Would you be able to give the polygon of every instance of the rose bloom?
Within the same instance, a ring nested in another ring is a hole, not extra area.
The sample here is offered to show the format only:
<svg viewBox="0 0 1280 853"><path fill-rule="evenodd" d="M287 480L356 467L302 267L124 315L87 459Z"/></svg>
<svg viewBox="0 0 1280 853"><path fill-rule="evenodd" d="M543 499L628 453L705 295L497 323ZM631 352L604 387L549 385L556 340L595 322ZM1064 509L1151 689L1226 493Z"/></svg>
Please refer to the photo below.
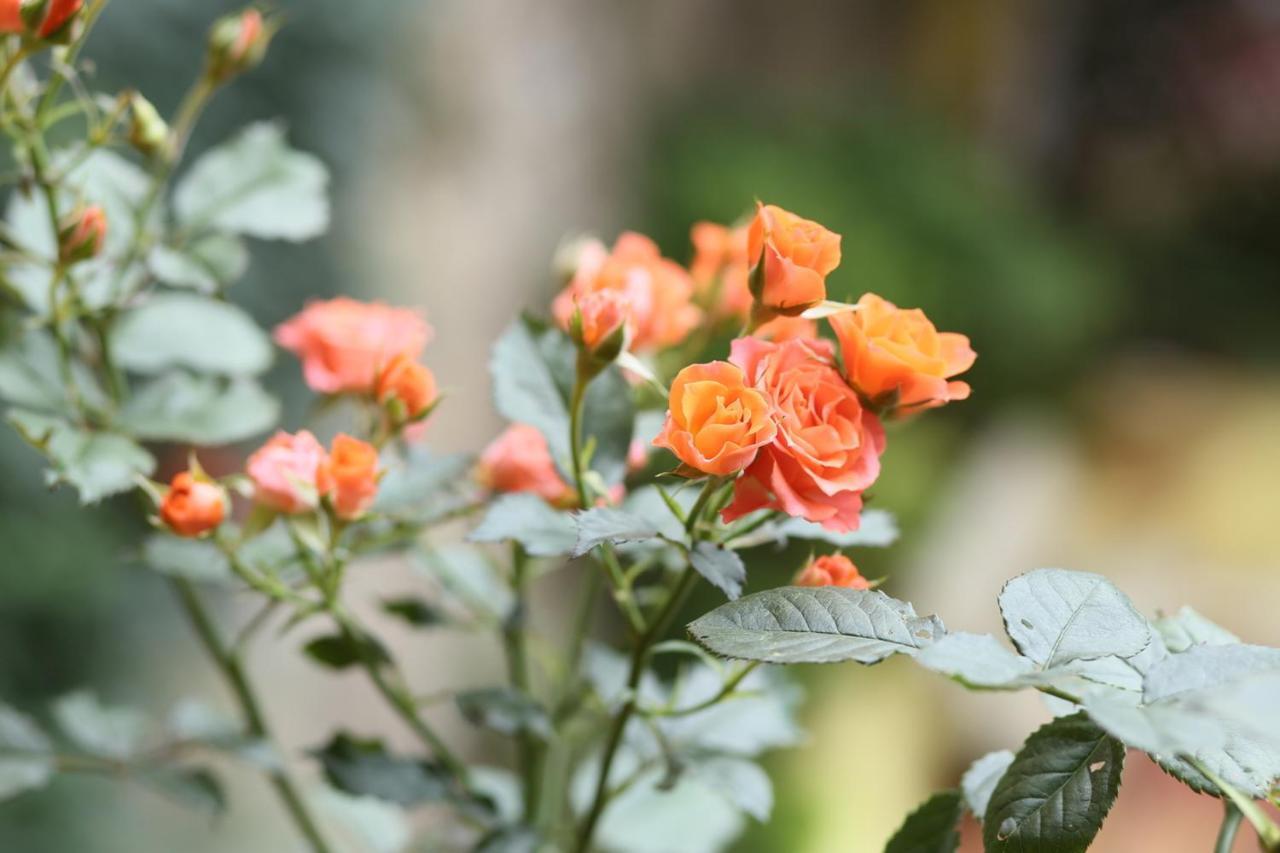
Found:
<svg viewBox="0 0 1280 853"><path fill-rule="evenodd" d="M710 310L717 316L746 318L751 308L752 298L748 285L749 267L746 226L730 227L709 222L698 222L691 229L691 241L694 247L694 256L690 269L696 290Z"/></svg>
<svg viewBox="0 0 1280 853"><path fill-rule="evenodd" d="M778 316L758 327L752 334L756 337L779 343L787 340L796 339L813 340L818 338L818 330L816 321L797 316Z"/></svg>
<svg viewBox="0 0 1280 853"><path fill-rule="evenodd" d="M832 554L816 557L798 573L793 582L795 585L815 587L820 586L837 586L860 590L870 589L871 584L859 571L849 558L842 554Z"/></svg>
<svg viewBox="0 0 1280 853"><path fill-rule="evenodd" d="M279 345L293 352L302 360L304 379L315 392L326 394L346 392L367 393L372 391L381 368L399 354L416 360L430 338L430 328L417 312L376 303L365 303L342 297L330 300L310 303L304 310L276 328L275 339Z"/></svg>
<svg viewBox="0 0 1280 853"><path fill-rule="evenodd" d="M671 450L686 466L714 476L725 476L736 473L752 462L761 446L774 438L776 428L770 415L770 405L762 393L746 385L743 370L730 362L717 361L712 363L690 365L679 372L672 383L669 394L669 408L663 428L652 444Z"/></svg>
<svg viewBox="0 0 1280 853"><path fill-rule="evenodd" d="M865 408L834 367L833 348L827 341L794 339L779 344L748 337L733 342L731 361L741 367L749 383L762 392L770 402L778 429L772 442L763 448L735 485L733 502L722 512L726 523L759 509L771 508L818 523L834 531L849 531L858 528L862 492L879 476L879 457L884 448L884 433L878 418Z"/></svg>
<svg viewBox="0 0 1280 853"><path fill-rule="evenodd" d="M594 350L626 323L630 312L630 302L626 295L618 291L602 290L587 293L576 298L574 303L580 319L581 339L583 346L588 350Z"/></svg>
<svg viewBox="0 0 1280 853"><path fill-rule="evenodd" d="M754 264L764 264L764 284L759 299L762 305L773 311L800 311L826 299L825 277L841 262L840 236L817 224L775 206L758 204L757 212L748 229L748 257Z"/></svg>
<svg viewBox="0 0 1280 853"><path fill-rule="evenodd" d="M948 380L971 367L976 358L967 337L960 334L938 332L920 309L903 310L873 293L862 295L856 311L832 315L829 320L839 342L846 378L867 399L874 401L888 398L896 410L933 407L969 397L970 389L966 382Z"/></svg>
<svg viewBox="0 0 1280 853"><path fill-rule="evenodd" d="M216 528L222 523L226 510L226 498L223 489L217 484L197 479L191 472L183 471L174 476L160 506L159 513L163 522L177 535L185 537L196 537Z"/></svg>
<svg viewBox="0 0 1280 853"><path fill-rule="evenodd" d="M701 319L701 311L692 301L693 283L687 271L673 261L662 257L656 245L649 238L634 232L621 234L609 253L588 249L580 250L578 266L568 286L556 297L552 307L554 317L562 328L569 329L577 303L593 293L605 291L617 293L624 300L631 347L637 351L650 351L680 343Z"/></svg>
<svg viewBox="0 0 1280 853"><path fill-rule="evenodd" d="M534 493L551 503L560 505L575 502L574 489L562 479L553 462L546 440L537 428L522 424L512 424L482 452L477 468L477 478L488 489L501 493L526 492Z"/></svg>
<svg viewBox="0 0 1280 853"><path fill-rule="evenodd" d="M376 388L376 397L379 402L385 404L393 398L397 399L403 404L407 418L416 418L426 411L436 401L438 392L434 373L405 354L399 354L392 359L380 373Z"/></svg>
<svg viewBox="0 0 1280 853"><path fill-rule="evenodd" d="M316 481L318 493L327 496L336 515L343 519L354 519L364 514L376 496L378 480L378 453L372 445L345 434L338 434L334 439L327 457L317 470Z"/></svg>
<svg viewBox="0 0 1280 853"><path fill-rule="evenodd" d="M317 474L327 455L323 447L310 432L303 430L294 435L280 431L248 458L246 470L254 485L254 499L258 503L288 514L296 514L314 509L318 504Z"/></svg>

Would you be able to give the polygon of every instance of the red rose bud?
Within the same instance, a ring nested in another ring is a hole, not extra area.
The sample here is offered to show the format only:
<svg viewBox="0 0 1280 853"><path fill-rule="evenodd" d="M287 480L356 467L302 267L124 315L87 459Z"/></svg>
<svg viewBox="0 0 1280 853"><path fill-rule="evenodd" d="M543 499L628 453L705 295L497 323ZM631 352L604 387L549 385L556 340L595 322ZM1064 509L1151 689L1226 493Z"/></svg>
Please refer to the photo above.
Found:
<svg viewBox="0 0 1280 853"><path fill-rule="evenodd" d="M222 523L226 510L226 495L222 487L189 471L184 471L174 476L160 506L160 517L173 533L185 537L198 537L214 529Z"/></svg>
<svg viewBox="0 0 1280 853"><path fill-rule="evenodd" d="M239 13L219 19L211 29L208 44L208 60L207 75L215 82L222 82L259 64L263 58L270 40L276 28L272 22L265 19L259 10L248 8Z"/></svg>
<svg viewBox="0 0 1280 853"><path fill-rule="evenodd" d="M170 132L167 124L155 108L147 99L136 91L129 94L129 104L130 122L128 132L130 144L143 155L151 157L161 154L166 150Z"/></svg>
<svg viewBox="0 0 1280 853"><path fill-rule="evenodd" d="M83 7L83 0L0 0L0 33L19 33L39 40L63 42L69 40L71 25Z"/></svg>
<svg viewBox="0 0 1280 853"><path fill-rule="evenodd" d="M101 252L107 230L107 221L105 213L101 207L95 205L81 208L73 211L62 219L58 236L59 258L62 263L69 264L95 257Z"/></svg>

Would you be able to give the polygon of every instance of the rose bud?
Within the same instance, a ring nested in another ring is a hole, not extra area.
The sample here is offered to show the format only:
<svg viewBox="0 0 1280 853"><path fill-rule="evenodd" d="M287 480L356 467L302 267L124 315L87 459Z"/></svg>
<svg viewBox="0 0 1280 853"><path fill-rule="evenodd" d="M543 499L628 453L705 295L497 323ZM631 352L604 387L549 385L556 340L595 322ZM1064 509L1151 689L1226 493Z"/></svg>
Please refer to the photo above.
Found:
<svg viewBox="0 0 1280 853"><path fill-rule="evenodd" d="M253 8L248 8L239 13L226 16L218 20L211 29L208 42L207 69L206 74L212 82L220 83L259 64L265 55L267 47L276 27L272 22L265 20L261 12Z"/></svg>
<svg viewBox="0 0 1280 853"><path fill-rule="evenodd" d="M730 362L717 361L712 363L691 365L681 370L672 383L669 395L669 410L663 428L652 444L671 450L684 465L699 472L716 476L726 476L737 473L754 460L760 447L773 440L776 432L769 403L760 392L746 385L743 370Z"/></svg>
<svg viewBox="0 0 1280 853"><path fill-rule="evenodd" d="M836 586L859 590L871 589L871 584L859 571L849 558L840 553L816 557L798 573L793 582L795 585L812 587L823 586Z"/></svg>
<svg viewBox="0 0 1280 853"><path fill-rule="evenodd" d="M840 236L813 222L775 206L758 203L757 212L748 229L748 256L753 264L749 284L755 303L753 307L754 325L758 325L780 314L794 316L826 299L825 277L841 262Z"/></svg>
<svg viewBox="0 0 1280 853"><path fill-rule="evenodd" d="M318 468L316 482L319 493L327 497L336 515L344 520L351 520L363 515L376 497L378 477L378 453L372 445L344 434L338 434L333 440L328 457Z"/></svg>
<svg viewBox="0 0 1280 853"><path fill-rule="evenodd" d="M69 264L95 257L101 252L107 231L107 220L104 210L98 206L87 206L72 211L61 219L58 237L59 259L63 264Z"/></svg>
<svg viewBox="0 0 1280 853"><path fill-rule="evenodd" d="M169 136L169 127L152 104L138 92L131 92L129 96L130 121L128 131L128 137L131 145L148 158L166 153Z"/></svg>
<svg viewBox="0 0 1280 853"><path fill-rule="evenodd" d="M424 417L436 403L438 394L436 380L431 370L404 354L400 354L393 358L381 372L376 385L376 398L383 406L398 404L400 409L397 421L412 421Z"/></svg>
<svg viewBox="0 0 1280 853"><path fill-rule="evenodd" d="M596 291L579 296L575 301L575 311L570 323L569 333L584 353L588 354L595 367L602 368L615 360L626 347L628 334L627 325L629 306L627 298L617 291Z"/></svg>
<svg viewBox="0 0 1280 853"><path fill-rule="evenodd" d="M206 479L199 478L190 471L183 471L174 476L159 508L160 517L171 531L182 537L197 537L217 528L224 519L227 500L223 487Z"/></svg>
<svg viewBox="0 0 1280 853"><path fill-rule="evenodd" d="M839 342L846 381L873 407L892 414L903 414L909 411L940 406L948 402L968 398L970 391L968 383L950 379L969 369L977 359L968 338L960 334L939 332L919 309L904 310L874 294L867 293L858 301L858 310L833 315L828 319Z"/></svg>
<svg viewBox="0 0 1280 853"><path fill-rule="evenodd" d="M303 430L294 435L280 431L249 457L245 470L254 484L254 500L259 504L289 514L296 514L315 509L319 502L319 491L316 484L319 469L326 459L325 450L310 432Z"/></svg>
<svg viewBox="0 0 1280 853"><path fill-rule="evenodd" d="M26 34L41 40L62 42L68 40L71 22L83 7L83 0L28 0L24 2L17 0L0 0L0 33L11 33Z"/></svg>

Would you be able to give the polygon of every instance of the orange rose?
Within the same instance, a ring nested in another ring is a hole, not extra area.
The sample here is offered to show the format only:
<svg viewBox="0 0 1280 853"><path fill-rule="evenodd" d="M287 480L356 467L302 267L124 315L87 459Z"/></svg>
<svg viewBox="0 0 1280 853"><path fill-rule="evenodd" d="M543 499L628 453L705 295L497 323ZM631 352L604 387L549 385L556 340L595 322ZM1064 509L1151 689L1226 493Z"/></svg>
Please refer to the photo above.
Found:
<svg viewBox="0 0 1280 853"><path fill-rule="evenodd" d="M840 532L858 528L862 493L878 477L885 433L875 415L867 410L835 369L832 347L827 341L794 339L777 344L749 337L733 341L731 361L741 367L749 383L768 398L777 427L775 439L763 448L735 485L733 502L722 513L726 522L766 507L808 519Z"/></svg>
<svg viewBox="0 0 1280 853"><path fill-rule="evenodd" d="M376 388L376 399L384 405L393 399L399 400L408 419L419 418L436 402L438 392L434 373L405 354L399 354L388 363L379 376Z"/></svg>
<svg viewBox="0 0 1280 853"><path fill-rule="evenodd" d="M858 302L859 310L832 315L829 319L840 345L846 378L864 398L899 411L911 408L928 408L967 398L970 392L969 384L948 379L970 368L977 358L966 336L953 333L939 333L920 309L904 310L874 294L866 293Z"/></svg>
<svg viewBox="0 0 1280 853"><path fill-rule="evenodd" d="M746 227L729 227L709 222L699 222L691 229L691 239L695 252L690 268L697 292L708 309L718 316L746 318L750 310L752 299L748 284L749 265Z"/></svg>
<svg viewBox="0 0 1280 853"><path fill-rule="evenodd" d="M796 316L778 316L773 319L757 327L752 334L757 337L778 343L792 339L814 340L818 338L818 331L816 321Z"/></svg>
<svg viewBox="0 0 1280 853"><path fill-rule="evenodd" d="M672 383L669 395L669 410L663 427L653 444L670 450L685 464L701 472L715 476L725 476L736 473L752 462L761 446L774 438L776 428L770 416L769 403L761 393L745 385L743 371L732 363L718 361L705 364L695 364L682 369Z"/></svg>
<svg viewBox="0 0 1280 853"><path fill-rule="evenodd" d="M860 590L870 589L871 584L859 571L849 558L840 553L816 557L796 575L793 584L800 586L837 586Z"/></svg>
<svg viewBox="0 0 1280 853"><path fill-rule="evenodd" d="M531 492L554 504L572 504L576 499L573 488L562 479L555 466L545 439L539 430L529 425L513 424L488 446L481 455L477 469L477 477L483 485L497 493Z"/></svg>
<svg viewBox="0 0 1280 853"><path fill-rule="evenodd" d="M174 476L161 504L159 512L162 520L173 532L182 537L197 537L221 525L226 511L226 494L218 484L196 478L192 472L184 471Z"/></svg>
<svg viewBox="0 0 1280 853"><path fill-rule="evenodd" d="M372 445L345 434L338 434L332 441L327 459L319 466L316 476L316 484L319 494L327 496L335 513L339 518L350 519L358 518L368 509L376 496L378 479L378 452Z"/></svg>
<svg viewBox="0 0 1280 853"><path fill-rule="evenodd" d="M617 291L603 290L587 293L575 299L578 326L575 332L585 350L594 352L603 346L610 351L608 360L612 361L621 350L624 342L620 335L612 346L607 343L624 328L628 319L630 302L625 295Z"/></svg>
<svg viewBox="0 0 1280 853"><path fill-rule="evenodd" d="M638 351L654 350L680 343L700 320L701 312L692 302L693 283L688 273L676 263L663 257L651 239L637 233L627 232L619 237L610 253L606 255L588 251L581 252L578 266L570 283L556 298L552 307L554 316L562 328L569 330L578 302L590 294L605 291L618 293L626 310L626 324L630 334L630 345Z"/></svg>
<svg viewBox="0 0 1280 853"><path fill-rule="evenodd" d="M311 303L301 312L276 328L275 339L279 345L293 352L302 359L304 379L313 390L326 394L346 392L368 393L373 391L380 369L398 354L417 359L431 336L430 328L415 311L340 297L331 300Z"/></svg>
<svg viewBox="0 0 1280 853"><path fill-rule="evenodd" d="M758 203L757 212L748 229L748 257L752 263L763 267L755 274L763 277L760 292L755 295L766 317L776 313L796 314L826 299L825 277L840 264L840 237L814 221L806 220L778 207Z"/></svg>

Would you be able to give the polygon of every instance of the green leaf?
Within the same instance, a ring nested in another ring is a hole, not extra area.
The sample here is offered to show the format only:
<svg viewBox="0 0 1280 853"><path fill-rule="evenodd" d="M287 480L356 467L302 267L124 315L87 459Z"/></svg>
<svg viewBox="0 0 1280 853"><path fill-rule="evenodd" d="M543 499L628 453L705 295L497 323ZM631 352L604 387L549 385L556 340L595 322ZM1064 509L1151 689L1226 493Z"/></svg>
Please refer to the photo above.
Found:
<svg viewBox="0 0 1280 853"><path fill-rule="evenodd" d="M384 459L386 473L380 483L373 509L379 513L398 513L410 510L415 514L426 504L443 493L455 490L460 480L465 482L473 460L469 454L436 454L420 447L411 447L404 458Z"/></svg>
<svg viewBox="0 0 1280 853"><path fill-rule="evenodd" d="M536 495L528 493L514 493L503 495L494 500L478 526L469 533L468 539L473 542L500 542L513 540L519 542L529 554L537 556L557 556L570 553L575 545L578 535L573 519L568 513L557 511Z"/></svg>
<svg viewBox="0 0 1280 853"><path fill-rule="evenodd" d="M20 334L15 332L0 348L0 397L21 408L69 415L72 410L65 383L60 376L58 348L51 336L41 331L28 331ZM73 368L77 388L87 404L98 408L105 403L105 395L90 371L81 362L75 362Z"/></svg>
<svg viewBox="0 0 1280 853"><path fill-rule="evenodd" d="M693 763L689 770L692 775L713 790L718 792L737 808L761 822L767 821L772 811L774 801L772 783L767 773L757 764L746 759L727 756L712 756Z"/></svg>
<svg viewBox="0 0 1280 853"><path fill-rule="evenodd" d="M804 741L805 735L796 718L802 692L778 668L761 668L754 671L741 681L734 695L696 713L654 718L669 742L688 752L754 757L770 749L795 746ZM691 707L717 696L722 688L723 674L703 664L685 668L672 689L676 695L667 699L678 707ZM625 678L625 671L618 679L620 688Z"/></svg>
<svg viewBox="0 0 1280 853"><path fill-rule="evenodd" d="M277 123L261 122L248 126L235 137L201 156L175 187L174 206L179 222L189 230L211 229L222 230L265 239L306 240L322 234L329 225L328 171L318 158L288 148L283 127Z"/></svg>
<svg viewBox="0 0 1280 853"><path fill-rule="evenodd" d="M1183 652L1195 645L1225 645L1241 642L1237 636L1207 619L1189 606L1184 606L1174 616L1162 616L1154 622L1154 626L1161 636L1169 651L1175 653Z"/></svg>
<svg viewBox="0 0 1280 853"><path fill-rule="evenodd" d="M354 642L344 635L336 634L318 637L308 642L303 648L303 652L320 664L333 669L342 669L361 664L366 656L379 663L390 662L390 656L386 649L375 640L367 636L358 641ZM363 644L363 648L358 643Z"/></svg>
<svg viewBox="0 0 1280 853"><path fill-rule="evenodd" d="M619 543L650 539L658 535L658 529L644 517L609 507L599 507L575 513L573 519L577 532L577 538L572 552L572 556L581 556L604 542Z"/></svg>
<svg viewBox="0 0 1280 853"><path fill-rule="evenodd" d="M902 825L886 844L885 853L953 853L959 846L959 823L963 813L962 797L959 791L950 790L934 794L906 818Z"/></svg>
<svg viewBox="0 0 1280 853"><path fill-rule="evenodd" d="M1042 668L1049 668L1072 660L1098 658L1110 655L1126 657L1140 653L1149 643L1149 625L1126 596L1101 575L1052 569L1039 569L1009 581L1000 594L999 601L1007 632L1020 651Z"/></svg>
<svg viewBox="0 0 1280 853"><path fill-rule="evenodd" d="M990 853L1009 851L1036 851L1040 853L1075 853L1086 850L1100 828L1117 795L1125 753L1124 745L1094 724L1082 713L1051 721L1030 736L992 792L983 823L984 847Z"/></svg>
<svg viewBox="0 0 1280 853"><path fill-rule="evenodd" d="M738 599L746 579L746 570L742 559L734 552L714 543L703 541L699 541L691 550L689 554L690 563L699 574L714 586L722 591L732 601Z"/></svg>
<svg viewBox="0 0 1280 853"><path fill-rule="evenodd" d="M82 504L91 504L111 495L134 488L136 476L151 474L156 462L150 454L127 437L115 433L80 429L62 420L21 410L11 410L6 417L23 438L45 454L53 469L45 474L48 484L68 483L77 489Z"/></svg>
<svg viewBox="0 0 1280 853"><path fill-rule="evenodd" d="M1014 753L1008 750L999 750L988 753L973 763L962 777L961 785L965 806L981 821L985 816L992 793L1014 759Z"/></svg>
<svg viewBox="0 0 1280 853"><path fill-rule="evenodd" d="M206 295L213 295L223 290L243 276L248 267L249 255L244 243L234 236L222 234L210 234L180 249L163 245L155 246L147 257L148 269L158 280L171 287L190 290Z"/></svg>
<svg viewBox="0 0 1280 853"><path fill-rule="evenodd" d="M35 722L27 716L0 702L0 802L25 791L44 787L52 779L55 769L51 744L48 738Z"/></svg>
<svg viewBox="0 0 1280 853"><path fill-rule="evenodd" d="M176 367L202 372L229 375L253 375L261 373L270 366L273 355L270 339L246 312L234 305L195 294L176 293L157 293L139 306L121 315L111 337L111 349L116 364L125 369L148 374L160 373Z"/></svg>
<svg viewBox="0 0 1280 853"><path fill-rule="evenodd" d="M194 581L227 585L234 583L235 579L225 555L211 542L207 540L185 538L163 533L157 533L147 537L143 544L142 557L146 566L162 574Z"/></svg>
<svg viewBox="0 0 1280 853"><path fill-rule="evenodd" d="M371 796L407 807L426 802L436 802L446 799L449 791L448 777L440 767L428 761L395 755L387 751L381 740L358 738L347 732L338 732L323 747L311 752L320 762L328 781L341 791L360 796Z"/></svg>
<svg viewBox="0 0 1280 853"><path fill-rule="evenodd" d="M937 616L918 617L910 604L893 599L880 592L831 587L783 587L755 593L721 606L692 623L688 629L701 644L721 656L774 663L831 662L851 660L866 664L874 664L895 653L914 655L945 632Z"/></svg>
<svg viewBox="0 0 1280 853"><path fill-rule="evenodd" d="M948 676L970 687L981 689L1016 689L1031 683L1036 668L1030 660L1006 648L994 637L960 632L946 635L922 650L916 657L917 662L927 668Z"/></svg>
<svg viewBox="0 0 1280 853"><path fill-rule="evenodd" d="M445 621L444 615L430 603L416 596L404 596L399 598L384 600L382 606L384 612L397 617L406 623L414 627L421 628L440 624Z"/></svg>
<svg viewBox="0 0 1280 853"><path fill-rule="evenodd" d="M473 724L509 735L519 732L528 732L544 739L551 737L551 724L545 709L526 693L508 687L497 687L467 691L456 695L455 701L461 714Z"/></svg>
<svg viewBox="0 0 1280 853"><path fill-rule="evenodd" d="M894 516L887 511L871 509L862 511L858 529L850 532L836 532L799 517L791 517L767 523L744 536L735 538L731 541L735 549L743 549L771 543L784 546L791 538L825 542L841 548L856 547L887 547L897 540L899 533Z"/></svg>
<svg viewBox="0 0 1280 853"><path fill-rule="evenodd" d="M227 805L226 794L218 778L210 769L203 767L174 767L159 766L144 768L133 773L131 778L181 806L215 816L225 813Z"/></svg>
<svg viewBox="0 0 1280 853"><path fill-rule="evenodd" d="M1280 671L1280 649L1253 645L1235 644L1231 645L1205 645L1195 646L1180 654L1172 655L1158 664L1148 673L1144 682L1144 702L1151 703L1194 691L1214 690L1255 675Z"/></svg>
<svg viewBox="0 0 1280 853"><path fill-rule="evenodd" d="M413 567L438 581L449 594L473 614L500 622L506 618L514 606L514 598L509 588L499 576L487 558L475 548L459 545L413 553Z"/></svg>
<svg viewBox="0 0 1280 853"><path fill-rule="evenodd" d="M270 430L279 421L280 403L252 379L241 377L226 379L175 372L156 379L137 389L120 414L116 424L123 430L144 440L177 442L208 446L227 444L243 440Z"/></svg>
<svg viewBox="0 0 1280 853"><path fill-rule="evenodd" d="M104 706L90 691L81 690L65 695L54 704L53 716L62 732L85 751L95 755L120 760L127 760L137 755L154 730L152 722L140 711L129 708Z"/></svg>
<svg viewBox="0 0 1280 853"><path fill-rule="evenodd" d="M394 803L372 796L354 796L327 786L322 786L313 792L311 798L316 811L322 816L331 835L343 840L342 850L352 849L372 853L403 853L413 838L412 827L404 809Z"/></svg>

